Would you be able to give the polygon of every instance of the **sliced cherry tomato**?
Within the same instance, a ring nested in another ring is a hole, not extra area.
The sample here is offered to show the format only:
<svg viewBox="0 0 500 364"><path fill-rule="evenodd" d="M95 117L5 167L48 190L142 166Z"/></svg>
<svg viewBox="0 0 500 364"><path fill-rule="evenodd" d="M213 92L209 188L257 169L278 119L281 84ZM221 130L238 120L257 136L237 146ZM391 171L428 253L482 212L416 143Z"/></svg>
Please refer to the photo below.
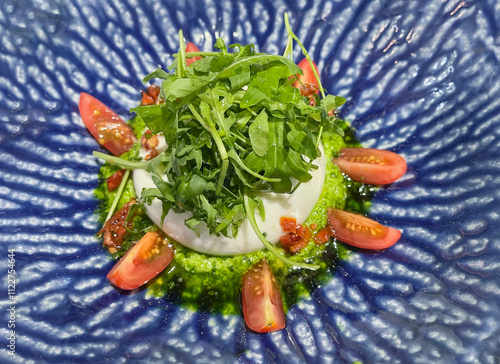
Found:
<svg viewBox="0 0 500 364"><path fill-rule="evenodd" d="M107 149L113 154L118 156L129 150L133 145L136 140L134 133L131 127L124 122L117 114L101 102L92 96L86 93L80 93L79 110L84 123L90 132L100 145Z"/></svg>
<svg viewBox="0 0 500 364"><path fill-rule="evenodd" d="M287 232L287 234L280 236L280 242L282 247L286 249L291 253L295 253L299 251L307 245L311 239L312 235L311 231L309 227L305 225L297 224L296 219L292 217L280 217L280 223L284 232Z"/></svg>
<svg viewBox="0 0 500 364"><path fill-rule="evenodd" d="M152 97L155 101L155 103L158 99L160 95L161 90L160 86L159 86L155 84L152 84L148 86L147 91L148 95Z"/></svg>
<svg viewBox="0 0 500 364"><path fill-rule="evenodd" d="M360 215L337 209L330 209L328 211L328 221L331 231L332 236L345 243L363 249L372 249L376 250L388 248L397 242L401 236L401 232L396 229L382 225L376 221Z"/></svg>
<svg viewBox="0 0 500 364"><path fill-rule="evenodd" d="M393 152L368 148L342 148L339 157L332 159L332 162L338 166L340 170L356 181L376 185L390 184L403 176L407 169L405 159Z"/></svg>
<svg viewBox="0 0 500 364"><path fill-rule="evenodd" d="M310 241L312 237L312 233L308 227L304 225L300 225L297 229L297 231L296 235L297 235L301 238L298 243L291 245L288 249L290 253L296 253L307 246Z"/></svg>
<svg viewBox="0 0 500 364"><path fill-rule="evenodd" d="M248 327L255 332L262 333L279 330L285 328L285 316L283 307L283 303L280 290L267 261L262 259L243 275L242 282L242 299L244 319Z"/></svg>
<svg viewBox="0 0 500 364"><path fill-rule="evenodd" d="M297 223L296 219L292 217L287 217L283 216L281 217L280 218L280 224L284 232L289 232L296 233L297 227Z"/></svg>
<svg viewBox="0 0 500 364"><path fill-rule="evenodd" d="M311 93L316 93L318 90L318 83L314 74L314 72L309 63L307 59L304 59L298 63L299 69L300 67L304 75L297 75L298 79L299 80L295 80L292 86L300 89L303 84L310 89L314 89ZM317 66L313 60L313 63L315 69L319 76ZM306 86L311 83L314 86ZM303 96L308 96L307 94ZM315 85L315 89L314 88Z"/></svg>
<svg viewBox="0 0 500 364"><path fill-rule="evenodd" d="M152 84L148 86L147 91L142 90L142 98L141 105L145 106L146 105L151 105L163 103L163 102L164 101L159 99L161 89L157 84Z"/></svg>
<svg viewBox="0 0 500 364"><path fill-rule="evenodd" d="M104 225L98 233L103 235L103 245L108 249L110 253L114 254L120 247L125 237L128 233L127 229L131 227L132 223L128 218L132 207L137 202L133 197L128 203L124 204L122 208L114 213L112 217L107 220Z"/></svg>
<svg viewBox="0 0 500 364"><path fill-rule="evenodd" d="M174 256L174 252L162 234L158 231L153 231L145 234L139 242L127 251L123 257L119 260L108 274L107 277L114 285L124 290L133 290L143 285L155 277L165 269L170 263Z"/></svg>
<svg viewBox="0 0 500 364"><path fill-rule="evenodd" d="M187 53L194 52L200 52L199 48L193 43L192 42L188 42L185 52ZM201 57L197 56L198 57L186 58L186 62L188 66L194 62L201 59Z"/></svg>
<svg viewBox="0 0 500 364"><path fill-rule="evenodd" d="M330 231L331 230L327 227L323 227L319 232L315 234L314 239L317 245L321 245L329 241L331 236Z"/></svg>
<svg viewBox="0 0 500 364"><path fill-rule="evenodd" d="M120 169L109 177L107 179L107 183L108 191L113 191L118 188L121 183L123 179L123 177L126 171L125 169Z"/></svg>
<svg viewBox="0 0 500 364"><path fill-rule="evenodd" d="M154 97L153 97L147 93L147 92L143 90L142 93L142 97L141 104L142 106L153 105L156 103Z"/></svg>

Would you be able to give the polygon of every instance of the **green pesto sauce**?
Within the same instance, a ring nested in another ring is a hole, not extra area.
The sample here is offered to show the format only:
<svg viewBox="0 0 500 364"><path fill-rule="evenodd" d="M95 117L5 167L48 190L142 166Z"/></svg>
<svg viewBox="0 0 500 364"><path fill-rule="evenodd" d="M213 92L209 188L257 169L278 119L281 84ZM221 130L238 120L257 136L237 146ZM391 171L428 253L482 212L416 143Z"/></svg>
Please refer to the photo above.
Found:
<svg viewBox="0 0 500 364"><path fill-rule="evenodd" d="M349 251L334 240L318 247L313 241L298 253L290 257L291 260L313 262L322 266L317 272L288 266L265 249L252 253L230 256L213 256L194 251L174 241L175 257L165 271L149 284L148 293L155 297L165 297L171 301L192 309L225 314L241 314L240 299L242 275L254 264L262 258L267 258L282 289L285 311L301 297L309 295L312 290L328 280L338 261L347 257ZM328 206L362 213L367 210L372 192L367 186L345 179L336 166L332 163L327 163L327 172L324 187L319 200L305 223L309 226L314 223L318 226L313 234L326 225ZM322 141L328 162L342 148L348 146L359 146L349 126L344 123L343 128L346 134L343 138L337 135L323 136ZM102 203L98 211L102 223L115 194L107 191L106 178L119 168L104 163L99 172L101 182L95 193ZM142 209L133 220L133 232L128 236L121 249L112 258L117 259L124 254L134 241L138 241L145 231L154 226ZM130 178L120 200L119 207L135 196L134 186ZM136 120L132 124L136 131L142 130L141 120ZM132 149L131 156L138 152Z"/></svg>

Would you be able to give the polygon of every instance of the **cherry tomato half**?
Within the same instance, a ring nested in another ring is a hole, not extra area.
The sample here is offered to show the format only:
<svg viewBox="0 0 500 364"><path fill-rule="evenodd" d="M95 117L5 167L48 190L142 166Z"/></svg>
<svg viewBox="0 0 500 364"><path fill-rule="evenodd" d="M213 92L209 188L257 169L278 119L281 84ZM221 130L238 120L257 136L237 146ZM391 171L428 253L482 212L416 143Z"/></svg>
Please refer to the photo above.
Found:
<svg viewBox="0 0 500 364"><path fill-rule="evenodd" d="M304 59L299 62L297 66L302 69L303 75L297 75L297 76L299 80L295 80L293 84L291 85L300 89L301 85L312 84L318 87L319 86L315 76L313 70L310 65L308 60L304 58ZM319 76L319 74L316 63L313 61L313 63L315 69ZM314 92L316 92L317 88L316 89Z"/></svg>
<svg viewBox="0 0 500 364"><path fill-rule="evenodd" d="M127 251L123 257L119 260L108 274L107 277L114 285L124 290L133 290L143 285L155 277L165 269L170 263L175 255L173 249L169 246L167 241L159 231L153 231L145 234L139 242Z"/></svg>
<svg viewBox="0 0 500 364"><path fill-rule="evenodd" d="M100 145L107 149L114 155L119 156L129 150L133 145L136 140L134 133L131 127L124 122L115 112L94 97L86 93L81 93L80 97L79 106L80 114L84 123L90 132Z"/></svg>
<svg viewBox="0 0 500 364"><path fill-rule="evenodd" d="M363 249L372 249L376 250L388 248L397 242L401 236L401 232L396 229L382 225L375 221L364 216L337 209L330 208L328 211L328 221L331 231L332 236L347 244Z"/></svg>
<svg viewBox="0 0 500 364"><path fill-rule="evenodd" d="M332 159L332 162L338 166L340 170L356 181L376 185L390 184L403 176L407 169L405 159L393 152L368 148L342 148L339 157Z"/></svg>
<svg viewBox="0 0 500 364"><path fill-rule="evenodd" d="M285 328L285 318L281 293L277 283L266 260L262 259L251 268L243 275L242 282L242 299L244 319L248 327L252 330L259 333L264 333L279 330Z"/></svg>
<svg viewBox="0 0 500 364"><path fill-rule="evenodd" d="M121 169L116 172L107 178L107 183L108 191L113 191L117 189L121 183L123 179L124 175L126 171L125 169Z"/></svg>
<svg viewBox="0 0 500 364"><path fill-rule="evenodd" d="M193 43L192 42L188 42L185 52L187 53L194 52L200 52L199 48ZM188 66L194 62L201 59L201 57L197 56L198 57L186 58L186 62Z"/></svg>

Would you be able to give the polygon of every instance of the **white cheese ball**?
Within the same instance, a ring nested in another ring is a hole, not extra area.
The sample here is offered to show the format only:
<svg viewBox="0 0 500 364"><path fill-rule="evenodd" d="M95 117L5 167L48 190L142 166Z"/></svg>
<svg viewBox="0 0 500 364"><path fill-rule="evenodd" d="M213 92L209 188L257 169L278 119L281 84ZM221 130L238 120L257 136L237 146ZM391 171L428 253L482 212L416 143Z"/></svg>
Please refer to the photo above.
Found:
<svg viewBox="0 0 500 364"><path fill-rule="evenodd" d="M247 218L239 228L237 238L210 235L204 222L198 225L200 236L185 225L184 221L193 215L189 213L176 213L170 210L163 222L161 221L162 209L161 201L154 199L150 205L145 204L147 214L154 223L162 229L165 233L178 242L196 251L208 254L219 255L231 255L248 253L265 248L256 235ZM322 156L314 162L319 168L311 172L312 178L308 183L303 183L291 194L263 193L259 195L264 204L266 220L262 220L257 210L255 212L257 223L260 229L271 243L277 243L281 235L285 234L280 224L280 218L284 216L295 218L299 224L303 223L311 213L320 196L324 184L326 172L326 160L321 147ZM143 170L135 170L132 175L136 193L139 199L144 188L156 188L149 173ZM157 150L161 153L166 147L162 137ZM142 151L143 156L148 154Z"/></svg>

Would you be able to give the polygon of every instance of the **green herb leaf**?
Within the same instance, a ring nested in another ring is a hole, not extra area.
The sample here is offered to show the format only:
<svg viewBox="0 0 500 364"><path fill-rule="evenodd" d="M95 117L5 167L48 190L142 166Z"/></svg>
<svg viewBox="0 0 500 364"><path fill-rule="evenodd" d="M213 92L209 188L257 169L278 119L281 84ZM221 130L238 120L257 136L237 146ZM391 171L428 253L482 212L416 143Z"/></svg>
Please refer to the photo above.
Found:
<svg viewBox="0 0 500 364"><path fill-rule="evenodd" d="M139 106L132 109L131 108L131 112L134 112L141 117L144 122L151 131L155 134L163 132L168 139L169 135L173 136L176 133L175 116L169 108L163 104L159 105Z"/></svg>
<svg viewBox="0 0 500 364"><path fill-rule="evenodd" d="M343 97L332 95L328 95L320 101L320 104L324 106L327 112L333 111L334 110L343 105L346 101L347 100Z"/></svg>
<svg viewBox="0 0 500 364"><path fill-rule="evenodd" d="M259 156L261 157L265 156L269 148L269 142L268 138L269 130L268 117L264 108L255 119L249 126L249 135L253 151Z"/></svg>
<svg viewBox="0 0 500 364"><path fill-rule="evenodd" d="M145 84L149 81L156 78L161 79L168 79L171 75L162 69L161 68L157 68L157 69L149 74L143 78L142 82Z"/></svg>

